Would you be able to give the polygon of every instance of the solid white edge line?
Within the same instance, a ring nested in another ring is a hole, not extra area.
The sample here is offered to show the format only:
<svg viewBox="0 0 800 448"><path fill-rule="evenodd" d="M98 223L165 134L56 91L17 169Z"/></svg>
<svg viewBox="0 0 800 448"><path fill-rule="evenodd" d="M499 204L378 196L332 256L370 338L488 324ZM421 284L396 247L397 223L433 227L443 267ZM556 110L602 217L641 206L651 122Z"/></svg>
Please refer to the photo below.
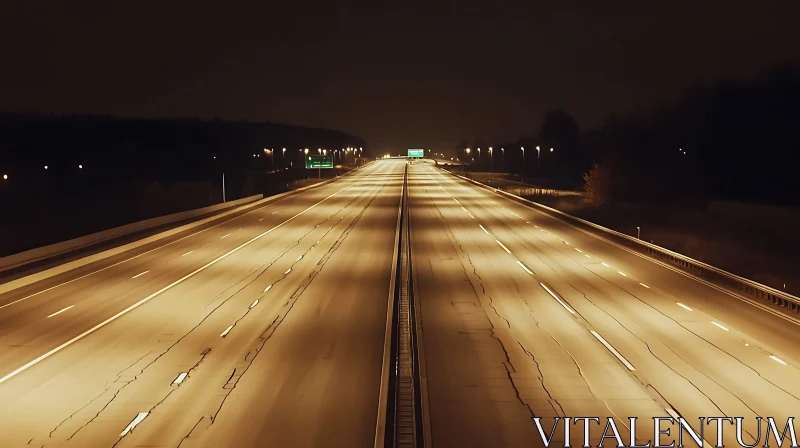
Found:
<svg viewBox="0 0 800 448"><path fill-rule="evenodd" d="M632 364L625 358L609 343L600 335L596 331L592 330L589 332L599 341L627 367L631 372L636 370Z"/></svg>
<svg viewBox="0 0 800 448"><path fill-rule="evenodd" d="M179 279L153 293L84 332L38 357L0 378L0 385L22 372L46 359L121 317L122 316L148 302L155 297L199 273L223 259L245 247L284 225L299 216L314 208L325 201L358 184L360 180L330 195L277 225L254 237L248 241L218 257Z"/></svg>
<svg viewBox="0 0 800 448"><path fill-rule="evenodd" d="M693 309L689 307L688 306L681 303L677 303L677 305L689 311L693 311Z"/></svg>
<svg viewBox="0 0 800 448"><path fill-rule="evenodd" d="M256 299L249 307L249 309L251 309L255 307L259 303L259 299Z"/></svg>
<svg viewBox="0 0 800 448"><path fill-rule="evenodd" d="M479 224L480 228L488 235L490 235L490 231L489 233L488 231L483 225Z"/></svg>
<svg viewBox="0 0 800 448"><path fill-rule="evenodd" d="M138 278L139 277L149 272L149 270L145 271L132 277L132 279Z"/></svg>
<svg viewBox="0 0 800 448"><path fill-rule="evenodd" d="M200 234L229 222L258 211L263 207L257 207L253 209L235 217L195 232L162 245L138 254L134 256L94 271L42 290L1 306L0 309L10 306L52 290L117 266L150 253ZM364 179L354 181L347 189L359 183ZM23 285L4 292L2 294L9 291L23 287L28 285ZM371 165L375 162L371 162L365 166ZM276 198L264 198L274 200ZM330 196L322 200L327 200ZM79 267L73 268L78 269Z"/></svg>
<svg viewBox="0 0 800 448"><path fill-rule="evenodd" d="M64 312L74 307L74 305L70 305L72 306L69 306L48 316L46 317L49 318L55 316Z"/></svg>
<svg viewBox="0 0 800 448"><path fill-rule="evenodd" d="M714 321L711 322L711 323L721 329L725 331L730 331L729 329L722 325Z"/></svg>
<svg viewBox="0 0 800 448"><path fill-rule="evenodd" d="M265 293L269 291L273 286L271 283L270 285L265 288L263 292Z"/></svg>
<svg viewBox="0 0 800 448"><path fill-rule="evenodd" d="M188 375L188 372L183 372L178 375L178 377L171 383L174 384L182 384Z"/></svg>
<svg viewBox="0 0 800 448"><path fill-rule="evenodd" d="M540 283L541 286L556 300L570 313L574 315L575 311L564 302L543 283Z"/></svg>
<svg viewBox="0 0 800 448"><path fill-rule="evenodd" d="M140 423L149 415L149 412L140 412L128 425L123 431L120 435L120 437L125 437L129 433Z"/></svg>
<svg viewBox="0 0 800 448"><path fill-rule="evenodd" d="M229 325L219 336L223 338L227 336L232 329L233 327L233 325Z"/></svg>
<svg viewBox="0 0 800 448"><path fill-rule="evenodd" d="M768 356L773 360L783 365L788 365L788 363L787 363L781 359L773 355Z"/></svg>
<svg viewBox="0 0 800 448"><path fill-rule="evenodd" d="M496 243L502 247L508 254L511 254L511 252L507 247L503 245L503 243L498 240L496 240Z"/></svg>
<svg viewBox="0 0 800 448"><path fill-rule="evenodd" d="M517 260L516 263L530 275L533 275L532 271L529 270L521 261Z"/></svg>

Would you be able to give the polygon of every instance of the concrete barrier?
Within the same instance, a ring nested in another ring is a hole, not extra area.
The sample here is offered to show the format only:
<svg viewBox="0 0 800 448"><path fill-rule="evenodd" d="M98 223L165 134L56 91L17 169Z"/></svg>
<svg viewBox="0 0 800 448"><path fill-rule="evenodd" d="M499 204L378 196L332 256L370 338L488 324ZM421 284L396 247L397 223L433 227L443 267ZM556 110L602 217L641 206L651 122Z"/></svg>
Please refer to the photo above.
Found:
<svg viewBox="0 0 800 448"><path fill-rule="evenodd" d="M263 195L259 194L233 201L213 205L206 207L143 220L46 246L36 248L15 254L0 258L0 272L91 246L137 232L188 219L196 218L223 210L240 206L263 199Z"/></svg>
<svg viewBox="0 0 800 448"><path fill-rule="evenodd" d="M225 217L248 208L255 209L260 206L314 188L321 187L341 178L357 172L366 167L372 165L373 161L349 172L341 176L280 194L261 199L251 203L228 209L218 214L196 221L135 241L53 267L0 285L0 294L61 274L104 259L168 237Z"/></svg>

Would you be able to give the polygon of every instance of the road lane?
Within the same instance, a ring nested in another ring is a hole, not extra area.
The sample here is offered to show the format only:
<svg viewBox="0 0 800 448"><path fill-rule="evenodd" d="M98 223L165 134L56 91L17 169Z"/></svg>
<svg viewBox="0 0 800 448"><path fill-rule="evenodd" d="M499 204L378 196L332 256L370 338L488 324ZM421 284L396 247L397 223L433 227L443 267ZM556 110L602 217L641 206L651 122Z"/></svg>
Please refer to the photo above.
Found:
<svg viewBox="0 0 800 448"><path fill-rule="evenodd" d="M294 197L299 208L320 200L320 194L351 187L292 220L267 237L252 242L51 357L0 384L0 446L62 444L66 446L112 446L138 413L149 412L118 445L146 443L155 446L176 446L188 434L194 434L186 442L219 446L214 437L237 440L236 446L260 446L257 427L269 428L270 438L306 440L311 445L324 446L321 440L340 439L344 446L357 446L373 437L393 240L385 236L394 232L404 163L384 162L330 185L327 192L308 191ZM48 346L63 340L161 287L219 253L240 246L275 225L270 210L208 233L195 244L179 245L148 263L127 266L122 273L111 272L109 286L96 279L80 288L63 289L48 300L28 301L18 315L25 322L0 338L13 353L4 352L2 366L17 365ZM307 401L306 414L291 413L293 424L280 415L311 388L322 392L323 399ZM280 211L273 217L283 222L293 214L291 205L280 201ZM75 306L52 318L45 317L64 303ZM242 413L252 420L222 418ZM203 426L212 414L219 425ZM186 373L178 386L172 384L181 373ZM131 277L145 271L150 272L136 279ZM261 394L258 403L247 401ZM274 406L260 406L273 400Z"/></svg>
<svg viewBox="0 0 800 448"><path fill-rule="evenodd" d="M512 337L504 345L512 360L511 377L548 357L548 340L557 340L562 350L574 359L591 392L585 400L603 398L595 385L599 382L615 392L605 399L609 409L604 413L588 402L577 404L578 415L665 415L663 407L673 407L686 418L729 415L750 417L749 433L755 434L754 416L759 415L785 419L798 407L796 324L688 277L613 246L512 201L422 164L410 171L412 215L436 209L440 221L411 219L418 230L414 234L417 263L440 267L455 259L456 266L474 277L459 296L486 296L481 307L470 306L470 315L497 320L496 329L506 326ZM433 273L418 269L426 346L429 383L462 378L470 387L452 397L435 397L436 385L429 386L434 440L444 440L480 446L469 442L487 431L463 429L486 427L493 418L490 412L452 416L460 410L447 401L474 399L478 392L497 389L497 381L482 380L478 374L488 361L468 369L452 367L465 361L452 352L448 342L430 352L436 338L465 339L440 324L463 314L462 309L434 297L449 288L448 275ZM541 383L560 404L558 382L570 372L567 362L548 375L540 372ZM449 245L463 252L462 257L431 254L444 229L451 233ZM527 366L514 361L514 342L533 355ZM595 332L636 369L632 371L600 343L591 332ZM627 393L644 394L637 411L623 395ZM537 416L538 398L519 396ZM519 441L496 438L491 446L517 446ZM479 358L493 352L475 348L466 355ZM614 360L614 366L599 361L585 358L599 356ZM735 443L733 431L726 432L727 443ZM535 427L528 422L528 431L535 436ZM521 416L519 433L526 432ZM579 389L573 384L567 395ZM437 306L442 314L437 323Z"/></svg>

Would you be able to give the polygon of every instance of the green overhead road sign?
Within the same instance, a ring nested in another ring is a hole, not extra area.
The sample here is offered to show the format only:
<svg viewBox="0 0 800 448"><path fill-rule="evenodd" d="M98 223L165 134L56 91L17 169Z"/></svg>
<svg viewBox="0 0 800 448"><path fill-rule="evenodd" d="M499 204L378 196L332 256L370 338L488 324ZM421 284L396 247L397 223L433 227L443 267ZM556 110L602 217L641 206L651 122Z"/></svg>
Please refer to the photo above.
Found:
<svg viewBox="0 0 800 448"><path fill-rule="evenodd" d="M408 149L408 157L411 158L423 158L424 156L424 149Z"/></svg>
<svg viewBox="0 0 800 448"><path fill-rule="evenodd" d="M305 161L305 165L307 169L325 169L334 167L333 155L306 155Z"/></svg>

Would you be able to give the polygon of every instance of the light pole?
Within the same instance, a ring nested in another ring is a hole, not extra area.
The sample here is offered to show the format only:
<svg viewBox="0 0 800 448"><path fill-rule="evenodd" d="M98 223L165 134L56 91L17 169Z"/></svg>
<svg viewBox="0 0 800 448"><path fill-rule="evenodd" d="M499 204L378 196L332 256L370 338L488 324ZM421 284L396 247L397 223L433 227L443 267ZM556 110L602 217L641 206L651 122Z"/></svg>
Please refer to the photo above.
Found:
<svg viewBox="0 0 800 448"><path fill-rule="evenodd" d="M285 156L286 148L284 148L286 147L282 148L282 164L285 165Z"/></svg>
<svg viewBox="0 0 800 448"><path fill-rule="evenodd" d="M505 170L504 159L504 148L501 148L501 160L502 170Z"/></svg>
<svg viewBox="0 0 800 448"><path fill-rule="evenodd" d="M480 165L481 161L481 155L480 148L477 148L478 154L478 162Z"/></svg>
<svg viewBox="0 0 800 448"><path fill-rule="evenodd" d="M525 167L525 148L523 147L521 147L522 155L522 175L524 179Z"/></svg>
<svg viewBox="0 0 800 448"><path fill-rule="evenodd" d="M537 176L540 176L540 147L538 146L536 146L537 154Z"/></svg>
<svg viewBox="0 0 800 448"><path fill-rule="evenodd" d="M225 175L223 171L222 176L222 189L223 203L227 202L226 201L225 188Z"/></svg>
<svg viewBox="0 0 800 448"><path fill-rule="evenodd" d="M490 160L490 173L493 172L493 151L492 147L489 147L488 152L489 152Z"/></svg>
<svg viewBox="0 0 800 448"><path fill-rule="evenodd" d="M640 236L640 226L635 227L637 228L637 239L641 239Z"/></svg>

